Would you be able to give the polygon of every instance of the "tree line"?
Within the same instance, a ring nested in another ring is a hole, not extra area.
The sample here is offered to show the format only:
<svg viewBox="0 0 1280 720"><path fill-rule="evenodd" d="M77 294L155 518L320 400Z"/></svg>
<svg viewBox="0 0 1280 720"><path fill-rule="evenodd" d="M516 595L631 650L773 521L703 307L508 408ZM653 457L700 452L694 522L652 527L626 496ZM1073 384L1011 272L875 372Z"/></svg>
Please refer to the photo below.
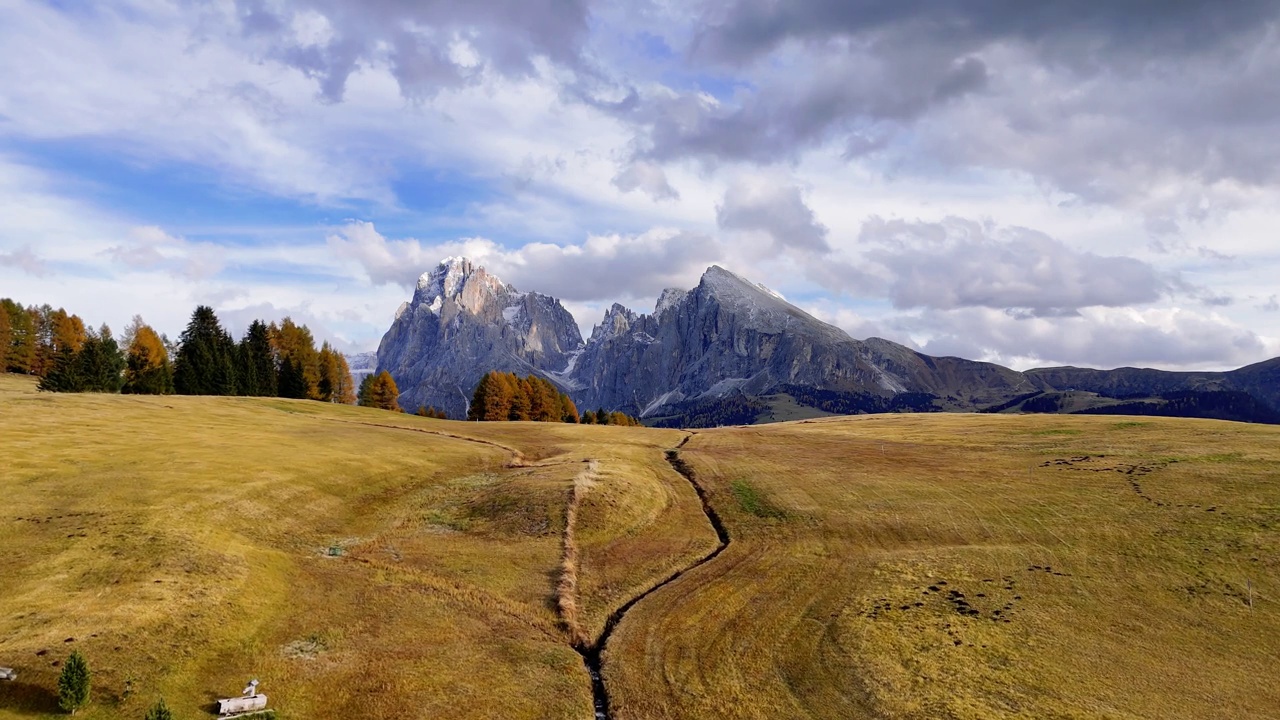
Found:
<svg viewBox="0 0 1280 720"><path fill-rule="evenodd" d="M603 408L580 414L573 401L548 380L532 375L522 378L513 373L491 371L481 378L474 391L468 414L468 421L526 421L624 425L629 426L640 425L639 421L621 412L607 412Z"/></svg>
<svg viewBox="0 0 1280 720"><path fill-rule="evenodd" d="M171 341L136 316L119 340L104 323L97 331L88 331L81 317L47 305L24 307L10 299L0 299L0 364L4 371L38 376L41 390L60 392L93 392L141 394L225 395L281 397L349 404L356 402L356 391L345 357L325 341L318 350L310 329L286 317L278 324L255 320L237 343L225 329L210 306L198 306L177 342Z"/></svg>

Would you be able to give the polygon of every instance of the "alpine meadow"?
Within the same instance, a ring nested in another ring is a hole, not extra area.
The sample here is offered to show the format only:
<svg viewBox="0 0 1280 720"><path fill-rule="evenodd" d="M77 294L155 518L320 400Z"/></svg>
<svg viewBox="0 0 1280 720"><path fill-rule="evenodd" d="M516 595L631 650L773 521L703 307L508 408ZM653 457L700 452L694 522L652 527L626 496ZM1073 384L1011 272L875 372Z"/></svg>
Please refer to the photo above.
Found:
<svg viewBox="0 0 1280 720"><path fill-rule="evenodd" d="M1280 720L1280 2L888 0L0 0L0 720Z"/></svg>

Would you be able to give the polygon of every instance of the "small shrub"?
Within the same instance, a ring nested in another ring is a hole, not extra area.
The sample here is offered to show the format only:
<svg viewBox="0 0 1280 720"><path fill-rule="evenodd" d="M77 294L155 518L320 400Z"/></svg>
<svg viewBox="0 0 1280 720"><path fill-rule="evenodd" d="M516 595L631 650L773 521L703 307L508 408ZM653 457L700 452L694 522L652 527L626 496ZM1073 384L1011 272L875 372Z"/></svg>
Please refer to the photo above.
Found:
<svg viewBox="0 0 1280 720"><path fill-rule="evenodd" d="M173 715L162 697L146 714L144 720L173 720Z"/></svg>

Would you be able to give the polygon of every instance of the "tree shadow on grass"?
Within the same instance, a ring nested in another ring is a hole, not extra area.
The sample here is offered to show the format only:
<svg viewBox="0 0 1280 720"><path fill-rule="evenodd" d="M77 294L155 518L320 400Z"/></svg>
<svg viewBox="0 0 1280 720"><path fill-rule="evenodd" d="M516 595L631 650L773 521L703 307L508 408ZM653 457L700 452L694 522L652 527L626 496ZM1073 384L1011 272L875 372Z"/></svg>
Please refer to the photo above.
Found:
<svg viewBox="0 0 1280 720"><path fill-rule="evenodd" d="M0 709L12 711L22 715L43 716L55 713L61 713L58 703L58 698L55 692L43 686L31 683L12 681L0 681Z"/></svg>

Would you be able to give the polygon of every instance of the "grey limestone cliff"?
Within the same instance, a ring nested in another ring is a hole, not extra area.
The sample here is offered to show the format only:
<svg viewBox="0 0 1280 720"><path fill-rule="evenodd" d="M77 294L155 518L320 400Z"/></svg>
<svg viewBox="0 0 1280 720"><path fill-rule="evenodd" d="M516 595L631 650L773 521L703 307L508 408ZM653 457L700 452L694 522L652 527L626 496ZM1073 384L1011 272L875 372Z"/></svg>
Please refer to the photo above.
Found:
<svg viewBox="0 0 1280 720"><path fill-rule="evenodd" d="M445 410L452 418L464 418L474 386L488 370L530 374L565 368L584 344L574 319L556 299L536 293L522 293L464 258L449 258L420 278L412 300L401 306L377 353L377 368L391 372L401 392L400 405L411 412L422 405Z"/></svg>

